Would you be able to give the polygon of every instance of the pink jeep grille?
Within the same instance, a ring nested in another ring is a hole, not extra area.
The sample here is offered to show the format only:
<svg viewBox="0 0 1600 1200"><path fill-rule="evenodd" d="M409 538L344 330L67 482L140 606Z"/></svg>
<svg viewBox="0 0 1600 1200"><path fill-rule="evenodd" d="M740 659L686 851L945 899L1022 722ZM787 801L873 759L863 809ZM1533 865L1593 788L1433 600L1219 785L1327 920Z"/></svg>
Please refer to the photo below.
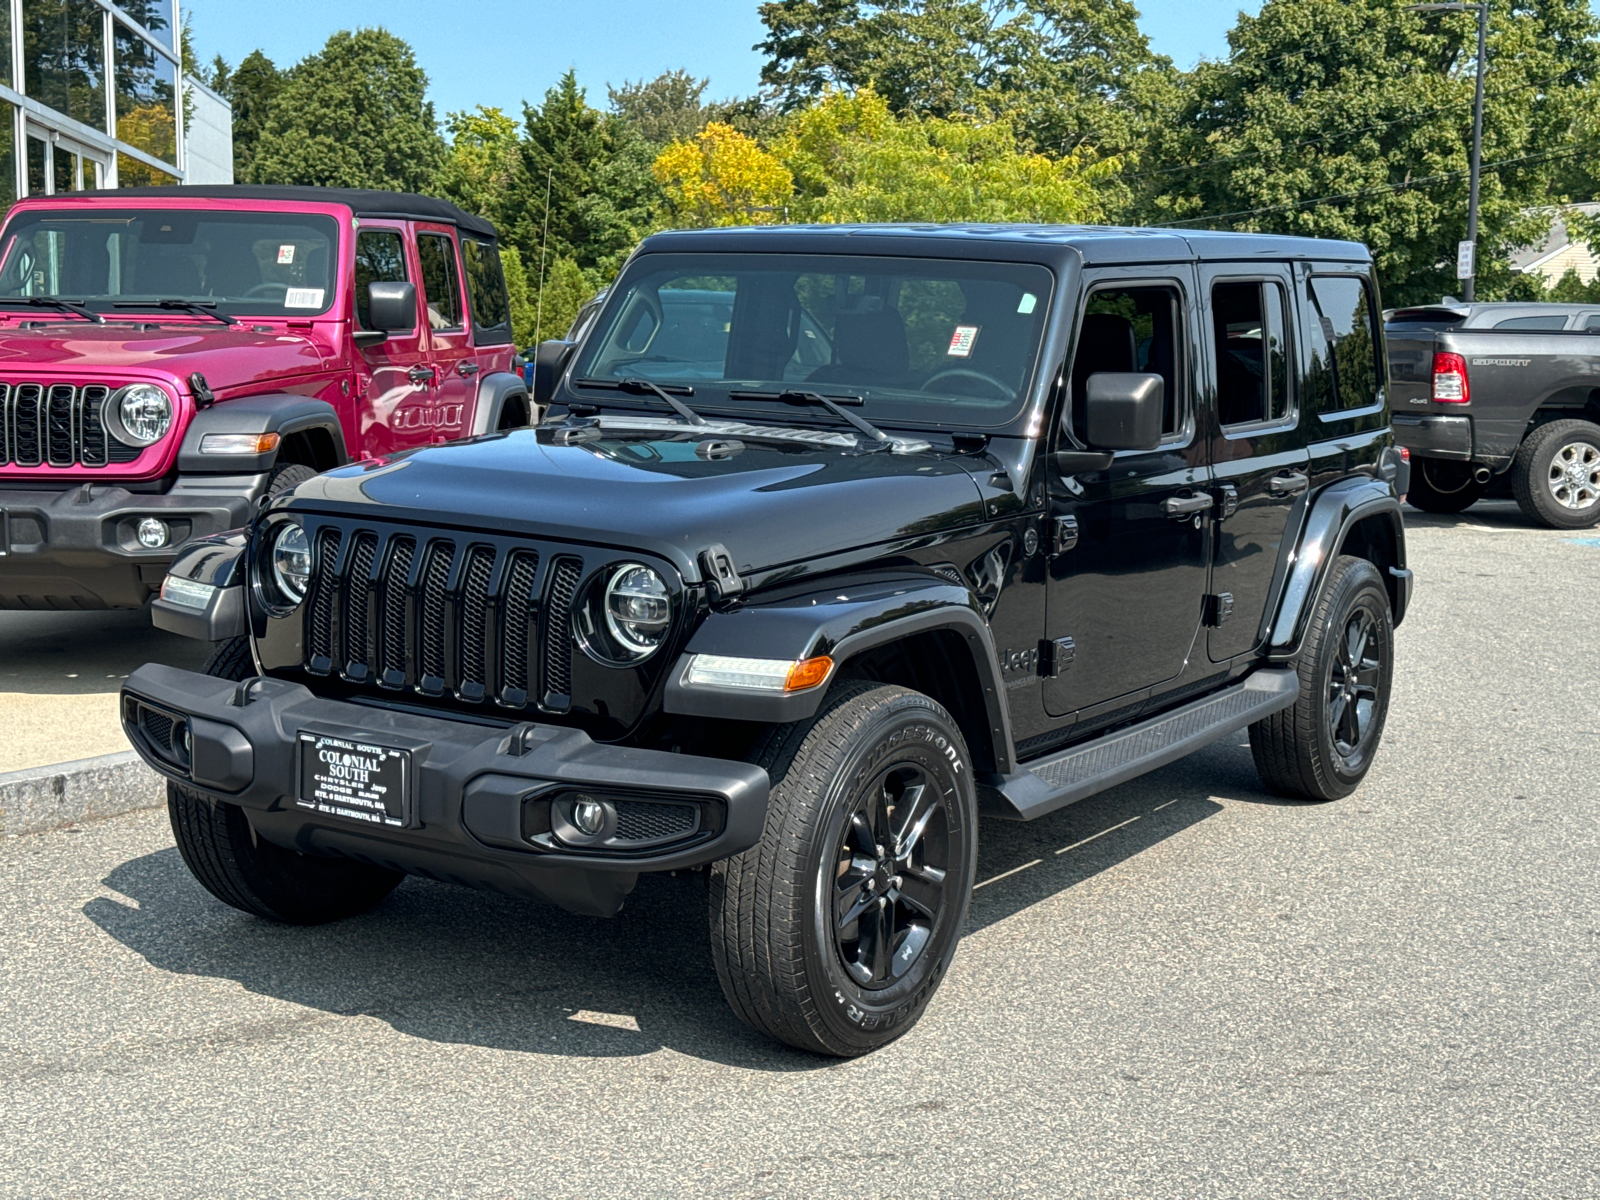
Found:
<svg viewBox="0 0 1600 1200"><path fill-rule="evenodd" d="M99 383L79 386L68 383L0 382L0 466L100 467L133 461L141 451L108 435L100 409L112 389Z"/></svg>

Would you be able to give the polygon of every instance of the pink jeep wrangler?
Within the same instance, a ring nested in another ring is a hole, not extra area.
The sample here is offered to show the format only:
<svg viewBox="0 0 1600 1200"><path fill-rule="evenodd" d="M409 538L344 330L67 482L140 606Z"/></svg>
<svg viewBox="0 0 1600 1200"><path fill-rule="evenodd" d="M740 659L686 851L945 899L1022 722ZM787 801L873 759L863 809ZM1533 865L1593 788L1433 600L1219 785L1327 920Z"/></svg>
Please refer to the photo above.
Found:
<svg viewBox="0 0 1600 1200"><path fill-rule="evenodd" d="M177 548L191 538L243 526L266 499L314 474L347 462L530 423L533 414L526 386L515 370L509 307L493 226L443 201L415 195L338 189L236 186L151 188L38 197L14 205L0 233L0 608L137 608L158 587Z"/></svg>

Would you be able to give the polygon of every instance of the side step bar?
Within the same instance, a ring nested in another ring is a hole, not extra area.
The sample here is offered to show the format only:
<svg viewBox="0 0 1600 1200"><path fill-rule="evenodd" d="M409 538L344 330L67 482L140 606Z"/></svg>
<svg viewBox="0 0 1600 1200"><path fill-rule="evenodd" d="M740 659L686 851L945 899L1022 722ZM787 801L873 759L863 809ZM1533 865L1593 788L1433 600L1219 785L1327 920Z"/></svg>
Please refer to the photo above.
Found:
<svg viewBox="0 0 1600 1200"><path fill-rule="evenodd" d="M1024 765L1023 769L991 780L979 790L986 812L1009 819L1031 820L1177 760L1195 750L1293 704L1299 696L1299 677L1293 668L1259 669L1240 684L1153 718Z"/></svg>

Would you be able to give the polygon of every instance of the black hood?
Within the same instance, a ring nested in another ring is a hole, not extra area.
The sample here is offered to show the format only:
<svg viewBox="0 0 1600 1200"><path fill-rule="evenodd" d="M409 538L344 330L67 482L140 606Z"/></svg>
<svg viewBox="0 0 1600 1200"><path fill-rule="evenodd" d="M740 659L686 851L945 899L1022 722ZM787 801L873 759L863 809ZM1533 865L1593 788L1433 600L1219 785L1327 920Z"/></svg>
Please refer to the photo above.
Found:
<svg viewBox="0 0 1600 1200"><path fill-rule="evenodd" d="M980 489L962 461L979 470L988 460L932 452L890 453L749 441L729 458L706 459L688 435L607 433L602 440L578 445L549 445L530 429L433 447L393 458L347 467L299 485L291 506L386 521L507 531L654 553L674 562L688 580L699 580L698 553L712 543L727 547L742 573L756 573L841 552L976 524L983 516Z"/></svg>

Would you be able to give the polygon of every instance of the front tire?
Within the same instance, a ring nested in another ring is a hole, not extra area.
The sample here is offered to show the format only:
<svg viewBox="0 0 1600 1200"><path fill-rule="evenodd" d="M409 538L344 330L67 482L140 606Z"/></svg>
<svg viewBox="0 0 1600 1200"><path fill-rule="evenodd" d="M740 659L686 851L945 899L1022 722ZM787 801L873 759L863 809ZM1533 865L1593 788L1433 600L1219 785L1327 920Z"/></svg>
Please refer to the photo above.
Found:
<svg viewBox="0 0 1600 1200"><path fill-rule="evenodd" d="M976 798L967 749L957 724L936 701L904 688L858 680L840 685L811 720L771 728L759 748L757 761L770 772L772 791L762 840L744 853L712 865L710 919L713 956L721 986L736 1014L752 1028L802 1050L843 1057L865 1054L902 1035L920 1018L948 968L964 923L976 869Z"/></svg>
<svg viewBox="0 0 1600 1200"><path fill-rule="evenodd" d="M1557 420L1537 427L1521 444L1511 466L1513 494L1520 509L1528 518L1553 529L1586 529L1600 521L1600 426L1581 420Z"/></svg>
<svg viewBox="0 0 1600 1200"><path fill-rule="evenodd" d="M1454 514L1465 510L1483 496L1488 485L1474 481L1472 464L1439 459L1419 458L1412 474L1407 500L1412 506L1422 511L1439 514Z"/></svg>
<svg viewBox="0 0 1600 1200"><path fill-rule="evenodd" d="M1385 725L1393 677L1393 621L1388 594L1377 568L1367 560L1341 555L1321 593L1297 663L1301 692L1295 704L1249 726L1251 751L1262 780L1271 791L1289 797L1321 801L1340 799L1354 791L1371 767Z"/></svg>
<svg viewBox="0 0 1600 1200"><path fill-rule="evenodd" d="M257 836L242 808L168 781L169 817L180 854L200 884L224 903L262 918L293 924L320 924L365 911L385 897L404 878L401 873L345 859L310 856L282 848ZM255 674L247 637L238 637L218 643L203 669L206 674L237 682Z"/></svg>

